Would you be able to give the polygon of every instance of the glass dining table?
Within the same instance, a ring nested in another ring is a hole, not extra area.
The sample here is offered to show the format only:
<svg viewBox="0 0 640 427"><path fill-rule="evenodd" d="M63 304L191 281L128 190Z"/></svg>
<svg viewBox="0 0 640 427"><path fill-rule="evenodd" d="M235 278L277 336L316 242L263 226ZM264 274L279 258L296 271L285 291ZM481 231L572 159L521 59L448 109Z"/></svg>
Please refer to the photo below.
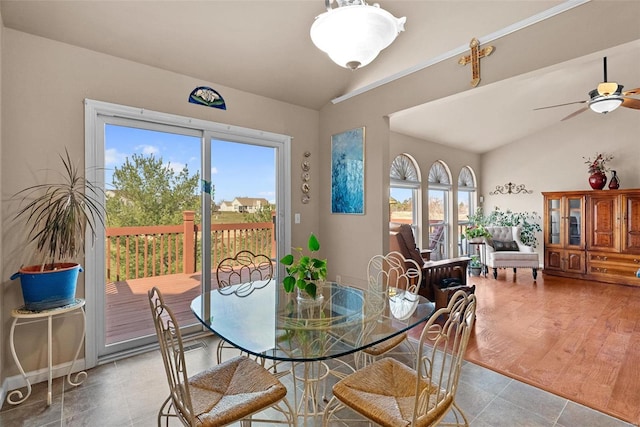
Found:
<svg viewBox="0 0 640 427"><path fill-rule="evenodd" d="M344 357L353 354L405 332L428 320L435 310L435 304L424 297L395 288L383 291L365 290L332 282L325 282L315 300L308 300L297 297L295 293L286 293L281 285L274 279L236 285L210 291L195 298L191 304L191 311L205 327L245 353L279 362L290 362L294 387L297 391L296 380L301 380L304 386L299 400L296 394L295 405L300 416L318 415L322 410L318 410L318 383L332 373L336 374L325 361L337 361L354 371L354 365L343 361Z"/></svg>

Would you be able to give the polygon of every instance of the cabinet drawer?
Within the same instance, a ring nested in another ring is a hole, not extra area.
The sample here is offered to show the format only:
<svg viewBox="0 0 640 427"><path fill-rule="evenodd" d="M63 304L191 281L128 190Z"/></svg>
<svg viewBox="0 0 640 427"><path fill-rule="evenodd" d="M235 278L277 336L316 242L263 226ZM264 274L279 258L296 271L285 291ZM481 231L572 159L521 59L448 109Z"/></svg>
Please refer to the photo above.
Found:
<svg viewBox="0 0 640 427"><path fill-rule="evenodd" d="M631 266L635 266L636 270L640 265L640 256L638 255L626 254L612 253L592 252L588 252L588 262L605 263L623 264Z"/></svg>
<svg viewBox="0 0 640 427"><path fill-rule="evenodd" d="M617 276L623 281L631 283L637 282L636 272L640 266L640 257L632 255L605 253L589 253L587 263L587 273L597 276Z"/></svg>

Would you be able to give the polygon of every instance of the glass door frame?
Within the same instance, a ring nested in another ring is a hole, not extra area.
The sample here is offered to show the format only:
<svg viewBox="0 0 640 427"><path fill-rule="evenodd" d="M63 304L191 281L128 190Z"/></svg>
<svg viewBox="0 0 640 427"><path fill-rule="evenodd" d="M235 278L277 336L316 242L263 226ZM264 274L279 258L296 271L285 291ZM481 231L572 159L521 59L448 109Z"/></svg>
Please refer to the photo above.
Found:
<svg viewBox="0 0 640 427"><path fill-rule="evenodd" d="M211 159L210 141L214 139L273 147L276 151L276 225L277 254L281 254L290 246L291 236L291 193L286 191L291 181L291 136L284 135L175 115L108 103L85 98L85 177L104 189L104 124L118 118L153 123L159 126L170 126L174 128L184 128L189 135L194 131L200 132L201 136L202 163L201 170L203 182L211 182L211 170L209 166ZM106 236L104 228L97 228L96 243L93 248L87 247L85 253L85 271L84 275L87 321L85 347L85 368L91 368L104 360L113 359L112 355L100 356L104 346L104 289L105 279L105 249L104 244ZM210 229L211 194L206 192L203 195L202 212L202 229ZM203 274L203 291L211 290L210 275ZM202 271L211 271L211 263L208 257L203 257ZM211 248L209 239L203 239L202 253L209 253Z"/></svg>

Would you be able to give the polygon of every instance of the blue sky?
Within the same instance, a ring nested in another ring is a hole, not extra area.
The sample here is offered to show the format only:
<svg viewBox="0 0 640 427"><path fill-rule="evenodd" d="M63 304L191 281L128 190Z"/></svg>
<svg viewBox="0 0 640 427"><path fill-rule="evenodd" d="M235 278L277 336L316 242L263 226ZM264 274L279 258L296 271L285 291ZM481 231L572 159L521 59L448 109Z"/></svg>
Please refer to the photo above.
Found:
<svg viewBox="0 0 640 427"><path fill-rule="evenodd" d="M215 188L214 199L217 204L223 200L230 201L235 197L258 197L265 198L271 202L275 201L275 152L273 148L215 140L212 144L211 178ZM105 180L107 189L112 189L112 178L113 170L124 163L125 159L135 153L147 156L152 154L157 158L161 158L164 164L179 172L186 164L191 175L200 170L200 138L112 125L107 125L105 132Z"/></svg>

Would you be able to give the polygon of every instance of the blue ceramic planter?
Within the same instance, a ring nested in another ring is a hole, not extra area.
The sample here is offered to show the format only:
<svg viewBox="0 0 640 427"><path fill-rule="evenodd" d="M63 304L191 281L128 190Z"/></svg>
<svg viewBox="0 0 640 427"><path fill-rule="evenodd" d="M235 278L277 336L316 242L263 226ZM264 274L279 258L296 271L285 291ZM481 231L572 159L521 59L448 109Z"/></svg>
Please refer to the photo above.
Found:
<svg viewBox="0 0 640 427"><path fill-rule="evenodd" d="M40 265L27 266L20 269L21 270L11 276L11 280L20 279L25 307L25 309L33 311L41 311L63 306L72 303L75 297L78 275L82 268L79 264L73 263L60 263L53 265L55 269L42 271Z"/></svg>

